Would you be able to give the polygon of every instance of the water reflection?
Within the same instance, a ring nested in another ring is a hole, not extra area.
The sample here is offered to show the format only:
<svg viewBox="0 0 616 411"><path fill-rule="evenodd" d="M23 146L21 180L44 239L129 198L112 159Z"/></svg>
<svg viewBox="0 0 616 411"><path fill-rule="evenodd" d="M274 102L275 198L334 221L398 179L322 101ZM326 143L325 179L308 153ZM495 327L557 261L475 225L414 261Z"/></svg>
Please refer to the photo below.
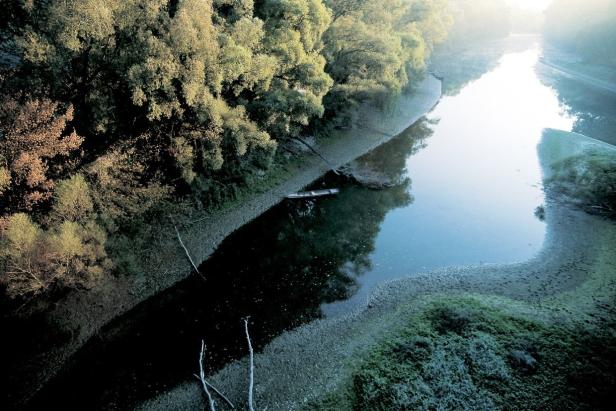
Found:
<svg viewBox="0 0 616 411"><path fill-rule="evenodd" d="M536 43L523 52L507 53L494 70L468 85L456 96L444 97L429 117L441 120L435 126L427 148L408 158L406 167L413 179L413 194L416 199L413 205L392 211L386 217L377 236L375 250L370 256L372 270L357 278L360 289L351 299L323 307L330 316L347 311L368 295L375 286L385 281L446 266L522 261L532 257L542 248L546 224L535 217L535 209L544 202L541 171L536 148L545 127L570 130L575 119L564 113L553 90L541 84L534 69L541 50Z"/></svg>
<svg viewBox="0 0 616 411"><path fill-rule="evenodd" d="M194 373L200 338L207 339L209 356L206 362L210 371L245 354L241 318L251 315L253 338L258 349L281 332L324 315L333 315L351 308L382 281L443 266L524 260L535 254L542 244L546 226L534 214L544 200L536 148L545 127L569 130L576 119L563 111L554 91L540 82L534 69L541 49L536 45L506 53L493 70L463 87L457 95L445 97L430 116L390 142L357 161L361 165L386 174L398 184L386 190L372 191L330 174L315 186L341 187L340 196L307 202L285 202L241 229L224 241L215 255L200 268L208 280L192 277L140 306L110 325L75 358L74 365L45 389L35 405L90 408L128 408L138 400L148 398L187 379Z"/></svg>
<svg viewBox="0 0 616 411"><path fill-rule="evenodd" d="M470 83L478 79L488 72L494 70L505 53L523 52L531 47L540 40L537 35L513 35L504 39L494 40L465 44L455 43L451 46L447 43L436 50L431 59L430 69L438 76L442 78L442 87L444 95L455 96Z"/></svg>
<svg viewBox="0 0 616 411"><path fill-rule="evenodd" d="M548 66L544 65L538 65L538 72L543 82L554 89L565 111L570 115L576 118L572 131L607 142L611 144L616 144L616 93L591 87L575 79L565 76Z"/></svg>
<svg viewBox="0 0 616 411"><path fill-rule="evenodd" d="M125 408L187 378L194 372L198 341L204 337L208 344L209 357L206 362L211 371L232 359L245 355L241 319L249 315L253 324L251 334L258 348L283 331L322 316L321 304L351 297L357 290L357 279L373 268L369 256L375 251L375 240L385 215L393 209L410 206L413 200L410 191L411 181L405 170L407 158L424 146L423 141L432 134L428 122L422 121L409 129L390 144L376 150L377 156L365 158L363 164L383 171L397 183L391 188L377 191L361 187L332 173L315 186L341 187L340 196L304 202L286 201L249 225L242 228L225 240L213 257L199 268L208 281L195 276L138 307L106 328L101 334L103 338L92 341L82 350L71 368L44 390L33 407L54 405L65 406L71 397L71 407L108 409L114 407Z"/></svg>

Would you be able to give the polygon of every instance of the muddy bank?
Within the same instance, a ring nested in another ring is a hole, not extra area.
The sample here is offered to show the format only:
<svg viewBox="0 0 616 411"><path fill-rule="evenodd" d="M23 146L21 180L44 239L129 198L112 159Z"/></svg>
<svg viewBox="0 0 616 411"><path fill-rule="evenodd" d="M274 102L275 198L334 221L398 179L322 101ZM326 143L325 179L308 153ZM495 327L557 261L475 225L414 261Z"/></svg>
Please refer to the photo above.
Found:
<svg viewBox="0 0 616 411"><path fill-rule="evenodd" d="M548 228L543 250L529 262L507 265L487 265L446 269L394 281L382 285L355 312L343 317L317 321L280 336L255 357L255 401L259 408L291 410L300 408L336 389L349 377L354 361L388 335L406 324L409 317L422 308L416 302L434 295L483 295L500 304L529 304L550 321L565 324L575 319L614 316L613 300L616 293L616 254L613 249L616 239L616 223L602 217L585 213L562 202L558 196L550 194L545 209ZM614 151L614 147L571 133L548 132L544 136L539 152L546 178L553 163L589 149L602 149ZM171 409L186 410L204 406L202 395L198 384L188 383L141 405L146 410ZM243 360L231 364L209 379L212 383L226 392L236 404L244 404L246 395L247 363Z"/></svg>
<svg viewBox="0 0 616 411"><path fill-rule="evenodd" d="M28 359L19 359L20 368L12 371L9 383L10 403L17 404L34 395L47 380L52 377L75 352L105 324L126 312L148 298L170 287L191 274L191 266L177 240L173 228L160 221L158 228L160 232L150 249L138 252L144 274L131 278L111 278L93 290L75 292L55 305L47 320L48 324L58 324L64 331L66 340L64 344L46 346L35 353L28 353ZM225 237L281 201L285 195L309 184L320 177L329 170L329 166L316 156L306 155L284 180L265 192L257 193L236 207L211 215L189 215L184 222L177 222L182 228L181 235L197 265L209 257ZM336 167L343 165L392 138L414 123L436 105L441 95L441 82L430 76L418 84L412 95L402 95L387 114L368 106L362 107L357 116L360 120L355 128L339 132L336 138L326 139L319 145L319 151Z"/></svg>
<svg viewBox="0 0 616 411"><path fill-rule="evenodd" d="M456 295L470 293L494 295L539 304L550 298L556 299L584 284L591 274L600 274L596 267L600 260L608 267L613 275L616 269L616 260L610 247L616 240L616 230L613 225L606 227L605 220L552 203L547 209L551 240L539 257L530 262L509 266L486 266L450 269L383 284L357 312L343 318L315 322L278 338L256 357L256 402L261 407L276 410L298 409L332 391L349 376L348 365L389 334L403 326L415 309L404 305L416 299L436 294ZM141 409L148 410L176 409L181 410L196 409L204 405L200 388L197 384L186 384L143 405ZM230 365L209 380L221 389L237 403L244 404L247 376L245 360ZM578 305L587 305L592 309L600 300L590 295L571 309L576 310ZM580 249L581 244L602 244L594 249ZM568 314L564 309L554 314L566 319ZM612 277L609 282L612 294L614 289Z"/></svg>

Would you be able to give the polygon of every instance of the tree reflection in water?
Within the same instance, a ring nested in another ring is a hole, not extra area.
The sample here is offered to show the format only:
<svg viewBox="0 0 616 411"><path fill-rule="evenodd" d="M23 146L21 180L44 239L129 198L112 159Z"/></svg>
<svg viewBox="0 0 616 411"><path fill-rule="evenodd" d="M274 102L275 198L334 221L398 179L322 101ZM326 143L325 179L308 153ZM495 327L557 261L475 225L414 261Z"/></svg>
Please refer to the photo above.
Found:
<svg viewBox="0 0 616 411"><path fill-rule="evenodd" d="M556 72L550 67L539 65L537 71L542 82L555 90L559 100L568 114L576 118L572 131L616 145L616 136L613 132L616 128L616 94L606 90L590 87L585 83L565 76Z"/></svg>
<svg viewBox="0 0 616 411"><path fill-rule="evenodd" d="M432 132L429 122L422 120L393 140L358 160L360 164L382 172L398 184L379 191L365 188L332 173L316 183L311 188L338 186L342 190L338 196L307 201L286 201L228 237L213 256L199 268L207 280L194 276L140 305L108 326L82 349L69 369L46 387L32 406L66 405L67 398L71 398L70 406L85 409L129 408L137 402L190 378L195 369L200 340L204 338L208 347L206 362L209 373L246 354L241 318L251 316L251 337L256 348L262 347L276 335L322 316L321 304L351 297L355 290L355 278L370 267L370 254L374 249L374 241L386 214L392 209L408 205L413 201L410 191L411 181L405 169L406 159L422 147Z"/></svg>

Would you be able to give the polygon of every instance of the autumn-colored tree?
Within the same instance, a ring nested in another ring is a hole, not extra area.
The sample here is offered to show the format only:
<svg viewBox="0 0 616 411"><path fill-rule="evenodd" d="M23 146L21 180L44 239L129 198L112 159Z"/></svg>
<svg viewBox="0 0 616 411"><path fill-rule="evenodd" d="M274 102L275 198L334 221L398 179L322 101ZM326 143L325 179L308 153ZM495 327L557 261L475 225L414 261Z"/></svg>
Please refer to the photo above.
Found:
<svg viewBox="0 0 616 411"><path fill-rule="evenodd" d="M46 99L31 99L23 103L11 98L3 98L0 109L0 130L2 137L0 148L0 196L7 205L4 212L12 210L29 210L51 198L55 178L60 176L70 169L70 160L82 144L82 139L66 125L72 120L73 110L70 106L66 109L61 109L59 104Z"/></svg>
<svg viewBox="0 0 616 411"><path fill-rule="evenodd" d="M12 66L6 70L0 58L0 77L3 94L22 97L3 97L0 112L0 280L12 295L34 295L56 286L88 286L111 265L105 252L106 236L110 234L109 253L115 253L119 238L130 238L142 216L174 194L191 194L204 207L232 197L272 163L280 143L314 130L318 118L350 108L354 102L398 93L422 72L433 45L443 40L450 23L445 0L49 0L14 2L6 9L12 21L0 23L2 54L11 55Z"/></svg>
<svg viewBox="0 0 616 411"><path fill-rule="evenodd" d="M89 188L83 177L78 174L58 184L50 217L50 229L44 229L23 212L0 218L0 284L4 285L9 296L16 298L38 295L54 287L59 288L91 287L111 266L111 262L107 257L105 249L106 234L97 223Z"/></svg>

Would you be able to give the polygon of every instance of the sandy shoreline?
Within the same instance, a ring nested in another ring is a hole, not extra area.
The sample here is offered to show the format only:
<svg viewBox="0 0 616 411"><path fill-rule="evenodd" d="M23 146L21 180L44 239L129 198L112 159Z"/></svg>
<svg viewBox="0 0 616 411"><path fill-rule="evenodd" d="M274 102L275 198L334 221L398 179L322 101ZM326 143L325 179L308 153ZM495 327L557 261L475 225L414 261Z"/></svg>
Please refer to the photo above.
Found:
<svg viewBox="0 0 616 411"><path fill-rule="evenodd" d="M565 323L575 316L583 316L589 314L614 315L612 303L616 292L616 254L613 249L616 239L616 224L612 221L588 214L562 202L555 196L549 196L546 211L547 233L542 251L530 261L516 264L450 268L389 282L382 285L355 311L343 317L316 321L284 334L272 341L255 359L256 374L255 400L259 407L274 410L296 410L335 389L348 375L350 363L386 335L401 326L422 305L414 303L432 295L478 294L528 304L549 313L550 320ZM202 393L197 383L186 383L141 405L140 410L190 410L204 406ZM237 404L245 403L247 372L246 360L240 360L229 365L208 380L222 390ZM539 148L544 167L587 147L596 144L585 137L569 133L570 139L554 145L556 138Z"/></svg>
<svg viewBox="0 0 616 411"><path fill-rule="evenodd" d="M105 325L150 297L172 286L191 274L191 267L172 230L160 233L160 238L148 253L142 257L146 273L133 280L111 278L105 283L93 290L74 292L56 305L50 315L51 321L61 324L73 335L67 344L40 353L27 359L19 370L13 370L17 375L12 375L11 379L15 386L8 389L12 396L11 402L18 403L32 396L65 365L71 356ZM394 137L416 122L436 105L441 95L441 82L430 76L418 84L413 94L401 96L387 115L367 105L358 112L359 123L355 128L341 132L337 138L323 141L318 150L336 167L342 166ZM227 236L280 202L287 193L295 191L311 183L329 171L329 167L314 155L307 158L297 172L281 183L263 193L258 193L237 207L213 215L182 230L182 236L190 251L194 261L199 264L207 259Z"/></svg>

